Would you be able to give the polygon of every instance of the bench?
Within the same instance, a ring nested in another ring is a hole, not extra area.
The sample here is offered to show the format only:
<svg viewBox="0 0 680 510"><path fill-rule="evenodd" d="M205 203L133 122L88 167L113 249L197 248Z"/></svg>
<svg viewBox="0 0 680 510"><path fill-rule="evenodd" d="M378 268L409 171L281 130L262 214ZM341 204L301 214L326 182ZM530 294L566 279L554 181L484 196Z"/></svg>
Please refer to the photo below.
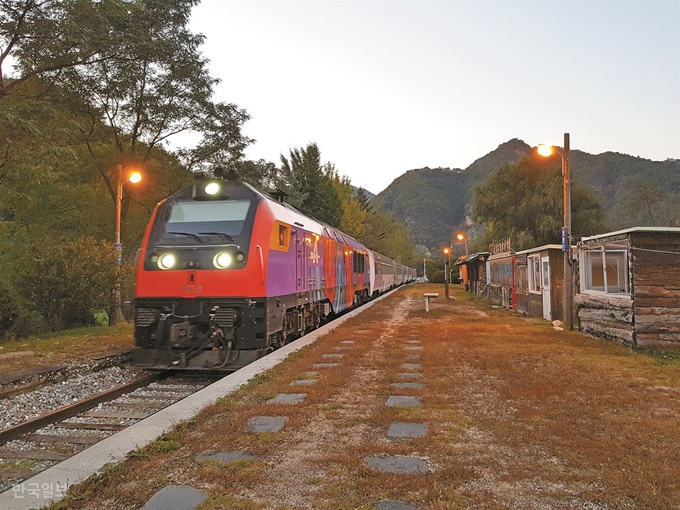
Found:
<svg viewBox="0 0 680 510"><path fill-rule="evenodd" d="M430 313L429 312L429 303L430 299L433 299L438 297L440 293L424 293L425 301L425 306L426 312Z"/></svg>

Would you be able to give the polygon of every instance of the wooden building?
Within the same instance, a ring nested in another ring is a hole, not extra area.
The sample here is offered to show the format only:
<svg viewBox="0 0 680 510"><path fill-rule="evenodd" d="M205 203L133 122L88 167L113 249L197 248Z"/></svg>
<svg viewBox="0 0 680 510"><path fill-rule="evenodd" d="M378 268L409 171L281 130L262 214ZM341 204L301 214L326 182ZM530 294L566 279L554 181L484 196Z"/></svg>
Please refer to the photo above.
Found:
<svg viewBox="0 0 680 510"><path fill-rule="evenodd" d="M489 256L489 252L483 252L479 253L473 253L466 257L460 257L455 264L460 267L460 272L463 286L465 290L477 295L487 296L487 287L488 283L486 262Z"/></svg>
<svg viewBox="0 0 680 510"><path fill-rule="evenodd" d="M487 277L488 281L487 292L487 297L493 302L507 308L513 308L515 300L513 295L514 285L514 252L510 251L495 253L490 255L487 261Z"/></svg>
<svg viewBox="0 0 680 510"><path fill-rule="evenodd" d="M563 319L563 294L564 254L561 245L546 245L522 251L515 253L514 273L516 310L535 317L541 317L547 320Z"/></svg>
<svg viewBox="0 0 680 510"><path fill-rule="evenodd" d="M581 330L586 333L616 341L636 348L674 346L680 346L680 228L639 227L583 238L578 245L579 273L579 292L575 298Z"/></svg>

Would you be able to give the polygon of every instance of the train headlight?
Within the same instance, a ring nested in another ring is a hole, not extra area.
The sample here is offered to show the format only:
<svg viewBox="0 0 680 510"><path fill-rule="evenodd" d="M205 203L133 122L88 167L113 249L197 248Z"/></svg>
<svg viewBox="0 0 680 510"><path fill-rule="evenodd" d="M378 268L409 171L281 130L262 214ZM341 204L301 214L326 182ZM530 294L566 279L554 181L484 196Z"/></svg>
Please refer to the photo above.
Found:
<svg viewBox="0 0 680 510"><path fill-rule="evenodd" d="M213 259L213 265L218 269L226 269L231 265L232 261L232 257L229 253L225 252L217 253Z"/></svg>
<svg viewBox="0 0 680 510"><path fill-rule="evenodd" d="M214 182L209 182L205 187L205 193L208 195L212 196L217 194L220 190L220 186L218 183Z"/></svg>
<svg viewBox="0 0 680 510"><path fill-rule="evenodd" d="M164 253L159 256L157 263L158 267L162 270L166 270L170 269L174 267L177 261L175 256L171 253Z"/></svg>

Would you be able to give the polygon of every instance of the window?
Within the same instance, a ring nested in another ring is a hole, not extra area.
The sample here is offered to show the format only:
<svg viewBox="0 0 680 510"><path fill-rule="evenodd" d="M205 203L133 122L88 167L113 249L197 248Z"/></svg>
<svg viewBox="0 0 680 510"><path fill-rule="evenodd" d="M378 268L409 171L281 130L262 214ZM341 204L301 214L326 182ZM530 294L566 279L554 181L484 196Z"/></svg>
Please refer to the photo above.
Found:
<svg viewBox="0 0 680 510"><path fill-rule="evenodd" d="M594 249L582 252L583 256L584 266L581 271L581 288L583 292L613 294L629 294L630 290L629 283L628 252L625 250L608 250L604 247Z"/></svg>
<svg viewBox="0 0 680 510"><path fill-rule="evenodd" d="M541 277L540 258L537 254L536 256L528 256L528 275L529 293L541 293Z"/></svg>
<svg viewBox="0 0 680 510"><path fill-rule="evenodd" d="M165 238L187 237L191 235L200 235L206 233L217 233L214 235L225 237L240 235L251 204L250 200L221 200L208 202L200 201L179 201L172 204L165 226Z"/></svg>
<svg viewBox="0 0 680 510"><path fill-rule="evenodd" d="M364 273L365 269L365 255L361 253L354 252L353 257L353 273Z"/></svg>

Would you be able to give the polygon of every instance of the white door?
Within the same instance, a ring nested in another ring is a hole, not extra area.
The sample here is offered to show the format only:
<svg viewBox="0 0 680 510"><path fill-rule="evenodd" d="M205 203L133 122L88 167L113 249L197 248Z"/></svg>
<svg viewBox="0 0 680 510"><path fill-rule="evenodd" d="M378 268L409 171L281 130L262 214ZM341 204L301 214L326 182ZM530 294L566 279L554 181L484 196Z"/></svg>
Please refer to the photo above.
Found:
<svg viewBox="0 0 680 510"><path fill-rule="evenodd" d="M551 287L550 280L550 272L549 257L541 257L541 282L542 294L543 314L543 318L547 320L552 320L551 309L551 302L550 291Z"/></svg>

